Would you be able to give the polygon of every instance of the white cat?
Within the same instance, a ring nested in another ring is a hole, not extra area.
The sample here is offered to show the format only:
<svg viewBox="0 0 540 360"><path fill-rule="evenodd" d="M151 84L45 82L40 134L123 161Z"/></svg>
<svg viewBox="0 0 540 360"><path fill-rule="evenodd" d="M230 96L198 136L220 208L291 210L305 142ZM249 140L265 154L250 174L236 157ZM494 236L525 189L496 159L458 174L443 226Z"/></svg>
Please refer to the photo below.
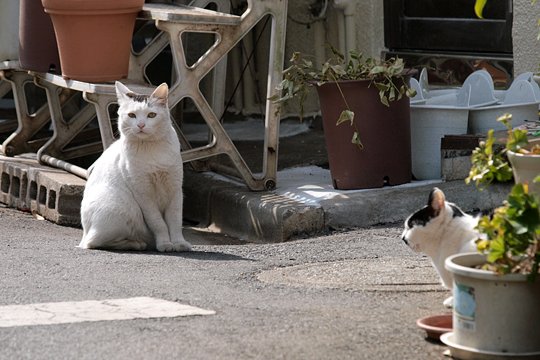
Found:
<svg viewBox="0 0 540 360"><path fill-rule="evenodd" d="M440 277L443 285L450 290L453 286L453 281L451 273L445 269L444 264L446 258L451 255L466 252L476 252L475 240L479 238L479 234L475 229L479 218L466 214L455 204L445 201L445 195L440 189L435 188L429 193L428 204L408 217L405 223L405 229L402 235L402 240L415 251L423 253L430 257L433 265ZM451 300L447 299L446 304Z"/></svg>
<svg viewBox="0 0 540 360"><path fill-rule="evenodd" d="M134 93L121 83L116 81L116 91L119 105L118 116L118 127L120 131L120 138L105 151L89 170L90 174L84 192L81 208L81 220L84 234L78 247L124 250L133 250L156 249L161 252L180 251L190 251L192 246L183 238L182 226L183 194L182 190L183 176L183 166L178 138L171 122L167 101L168 89L166 84L159 85L150 96Z"/></svg>

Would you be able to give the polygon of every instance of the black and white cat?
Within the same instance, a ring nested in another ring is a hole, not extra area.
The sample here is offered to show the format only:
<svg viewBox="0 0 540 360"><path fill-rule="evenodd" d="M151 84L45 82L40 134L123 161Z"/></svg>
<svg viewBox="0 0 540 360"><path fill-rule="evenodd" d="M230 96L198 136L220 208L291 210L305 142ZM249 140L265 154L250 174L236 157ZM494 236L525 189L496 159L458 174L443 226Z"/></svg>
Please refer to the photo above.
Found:
<svg viewBox="0 0 540 360"><path fill-rule="evenodd" d="M464 252L476 252L475 242L479 235L475 228L478 223L479 218L464 213L457 205L446 201L444 193L439 188L435 188L430 192L427 205L410 215L405 222L405 229L402 235L402 240L415 251L423 253L430 257L433 265L440 277L443 285L448 289L452 289L453 285L451 273L445 269L444 264L446 258L451 255ZM445 301L446 306L450 300Z"/></svg>
<svg viewBox="0 0 540 360"><path fill-rule="evenodd" d="M189 251L191 246L182 235L183 184L183 166L178 137L172 125L167 102L169 89L165 83L156 88L151 95L142 95L133 92L120 82L115 82L119 106L118 115L118 126L121 136L100 157L91 168L84 192L81 208L81 220L83 228L83 236L79 248L100 248L122 250L133 250L156 249L161 252L178 251Z"/></svg>

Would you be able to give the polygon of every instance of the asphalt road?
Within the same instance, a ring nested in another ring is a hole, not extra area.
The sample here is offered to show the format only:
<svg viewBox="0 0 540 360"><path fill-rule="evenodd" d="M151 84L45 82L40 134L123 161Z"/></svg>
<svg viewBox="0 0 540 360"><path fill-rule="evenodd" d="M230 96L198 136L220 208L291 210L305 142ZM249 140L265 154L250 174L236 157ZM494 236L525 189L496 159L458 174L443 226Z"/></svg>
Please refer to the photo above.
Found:
<svg viewBox="0 0 540 360"><path fill-rule="evenodd" d="M0 205L0 306L17 304L114 299L147 296L177 302L215 311L216 315L168 318L89 322L0 328L0 359L371 359L443 359L444 345L426 340L424 333L414 325L417 318L446 312L441 303L449 294L437 283L438 279L428 260L410 250L399 240L401 224L356 230L278 244L237 244L235 240L190 229L184 233L195 245L192 253L168 254L82 250L77 248L82 230L62 227Z"/></svg>

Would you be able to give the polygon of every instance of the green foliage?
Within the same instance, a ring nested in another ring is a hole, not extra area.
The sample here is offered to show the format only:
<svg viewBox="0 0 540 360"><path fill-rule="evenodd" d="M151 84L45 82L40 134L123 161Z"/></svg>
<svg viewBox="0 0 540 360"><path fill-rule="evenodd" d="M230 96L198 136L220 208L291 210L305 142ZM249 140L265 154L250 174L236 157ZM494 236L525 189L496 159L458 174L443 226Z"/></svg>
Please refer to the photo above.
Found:
<svg viewBox="0 0 540 360"><path fill-rule="evenodd" d="M503 205L495 210L493 217L484 216L480 220L477 228L484 236L476 242L479 251L487 255L487 263L484 268L501 274L514 273L528 274L530 279L534 280L538 274L540 259L540 206L537 198L528 192L528 184L516 184ZM497 119L504 124L507 129L507 140L503 149L496 151L494 145L495 141L493 129L489 131L486 139L474 150L471 158L472 164L467 183L474 181L477 187L488 185L495 180L500 181L509 181L512 177L512 169L506 157L508 151L520 153L536 153L535 148L528 150L524 149L528 142L526 130L512 129L511 124L512 115L506 114Z"/></svg>
<svg viewBox="0 0 540 360"><path fill-rule="evenodd" d="M524 184L516 184L503 205L496 209L492 218L485 216L479 221L478 230L485 235L487 239L481 239L476 242L479 250L487 255L487 263L484 268L501 274L514 273L528 274L530 280L534 280L538 274L540 262L540 212L538 200L532 195L528 193L528 186Z"/></svg>
<svg viewBox="0 0 540 360"><path fill-rule="evenodd" d="M336 125L349 122L355 129L351 142L362 148L359 132L354 123L354 113L350 108L343 94L338 82L344 80L371 80L370 86L374 86L378 91L381 103L389 107L391 102L399 100L404 96L411 97L415 95L415 91L409 87L405 70L405 65L402 59L394 58L384 61L378 61L372 58L364 57L360 52L350 51L348 59L336 49L331 47L333 56L320 67L315 66L311 60L307 59L299 52L295 52L290 60L291 64L283 73L283 79L278 89L281 95L272 96L270 100L281 103L296 99L299 105L301 119L304 114L304 103L311 88L329 82L335 82L344 100L345 107L336 121Z"/></svg>
<svg viewBox="0 0 540 360"><path fill-rule="evenodd" d="M477 148L473 151L471 158L472 165L468 177L464 180L467 184L473 181L479 189L490 184L494 181L504 182L512 179L512 170L506 156L507 151L520 152L524 152L524 146L528 145L527 131L519 129L512 129L511 124L512 114L505 114L496 120L502 122L507 129L507 140L505 146L501 151L495 148L495 140L493 128L488 132L486 140L481 142Z"/></svg>
<svg viewBox="0 0 540 360"><path fill-rule="evenodd" d="M477 187L481 188L486 185L491 184L494 180L502 182L512 180L512 170L506 158L502 152L495 151L493 147L494 141L493 131L491 128L485 141L480 142L479 146L473 152L471 158L472 166L468 177L464 180L467 184L474 180Z"/></svg>

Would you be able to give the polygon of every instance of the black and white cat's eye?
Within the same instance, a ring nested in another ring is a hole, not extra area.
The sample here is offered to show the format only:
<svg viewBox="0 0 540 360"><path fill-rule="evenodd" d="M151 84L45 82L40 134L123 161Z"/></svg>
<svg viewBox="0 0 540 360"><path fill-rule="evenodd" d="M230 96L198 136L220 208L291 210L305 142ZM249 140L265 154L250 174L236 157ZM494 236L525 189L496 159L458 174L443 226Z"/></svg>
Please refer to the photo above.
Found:
<svg viewBox="0 0 540 360"><path fill-rule="evenodd" d="M155 118L157 114L154 112L149 112L147 115L148 118Z"/></svg>
<svg viewBox="0 0 540 360"><path fill-rule="evenodd" d="M136 114L134 113L128 113L128 116L131 118L136 118Z"/></svg>

